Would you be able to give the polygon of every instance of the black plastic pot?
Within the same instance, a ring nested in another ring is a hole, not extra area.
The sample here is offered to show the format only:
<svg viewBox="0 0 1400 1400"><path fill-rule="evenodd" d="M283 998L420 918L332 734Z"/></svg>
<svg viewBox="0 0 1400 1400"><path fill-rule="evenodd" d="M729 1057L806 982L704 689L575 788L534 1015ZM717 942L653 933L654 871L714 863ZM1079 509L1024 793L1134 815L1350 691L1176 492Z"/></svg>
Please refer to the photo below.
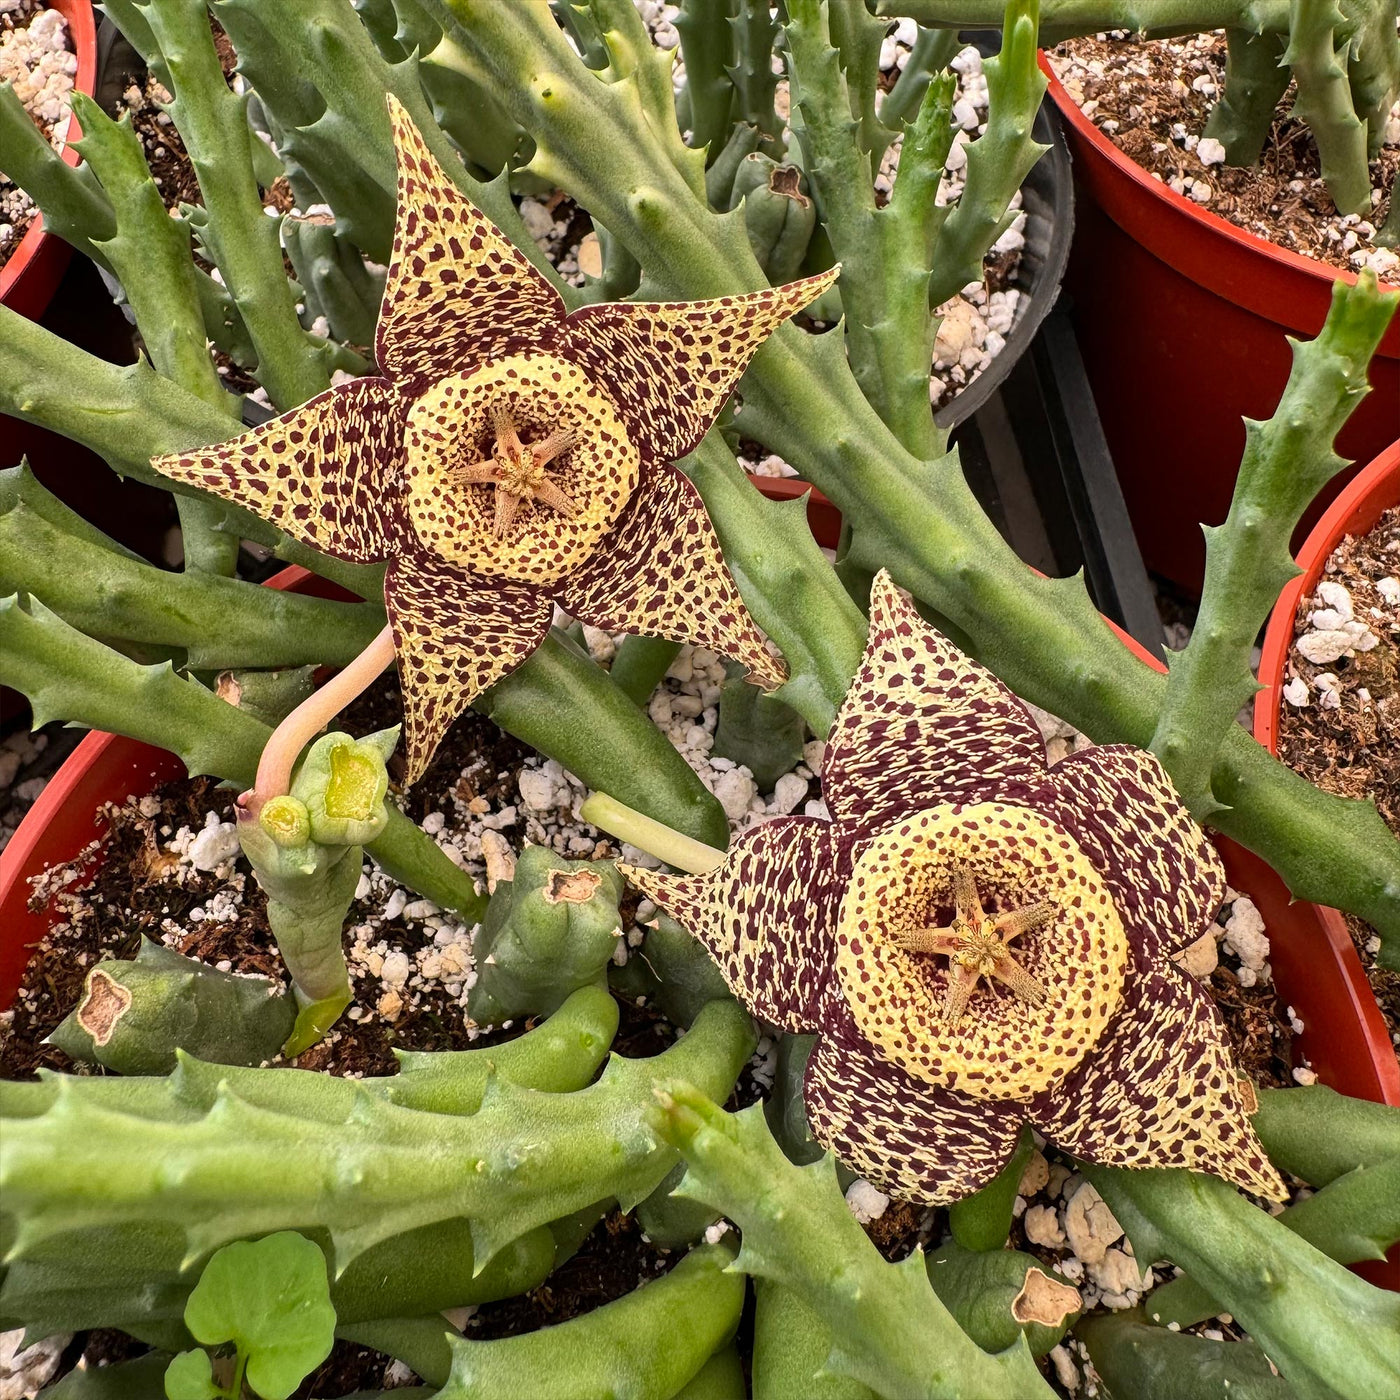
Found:
<svg viewBox="0 0 1400 1400"><path fill-rule="evenodd" d="M1051 103L1043 101L1033 127L1033 139L1049 147L1022 184L1023 208L1026 214L1025 245L1012 285L1022 292L1003 350L978 378L935 414L935 421L940 428L951 429L967 421L990 400L1030 348L1043 321L1054 307L1068 261L1074 225L1074 190L1070 156L1058 114ZM996 53L1000 45L999 32L974 32L963 36L985 55Z"/></svg>

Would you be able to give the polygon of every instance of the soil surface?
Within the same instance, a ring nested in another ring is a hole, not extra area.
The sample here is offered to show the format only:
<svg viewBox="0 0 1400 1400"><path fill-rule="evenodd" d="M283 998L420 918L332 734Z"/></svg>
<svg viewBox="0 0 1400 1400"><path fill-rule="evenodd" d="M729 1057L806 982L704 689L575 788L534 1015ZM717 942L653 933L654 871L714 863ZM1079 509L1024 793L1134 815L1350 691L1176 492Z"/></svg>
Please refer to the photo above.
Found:
<svg viewBox="0 0 1400 1400"><path fill-rule="evenodd" d="M1386 144L1371 165L1373 205L1365 219L1340 217L1321 178L1316 144L1306 126L1291 116L1292 88L1284 95L1257 165L1242 169L1202 160L1198 146L1218 93L1223 90L1226 49L1223 31L1178 39L1142 41L1118 36L1089 37L1065 42L1051 51L1052 64L1069 93L1119 149L1150 173L1219 216L1278 245L1353 272L1369 260L1379 276L1395 282L1399 259L1371 242L1373 232L1385 222L1400 161L1400 144Z"/></svg>
<svg viewBox="0 0 1400 1400"><path fill-rule="evenodd" d="M1321 788L1346 797L1374 801L1384 821L1400 836L1400 581L1400 507L1386 512L1368 535L1344 539L1328 560L1318 590L1301 598L1294 621L1295 642L1285 665L1285 693L1279 721L1279 752L1283 760ZM1348 593L1356 620L1364 621L1376 644L1326 662L1313 662L1297 648L1319 632L1314 616L1337 598L1318 595L1329 584L1339 584ZM1395 1044L1400 1045L1400 973L1376 966L1379 937L1364 921L1348 915L1347 923ZM1301 680L1305 689L1288 684Z"/></svg>

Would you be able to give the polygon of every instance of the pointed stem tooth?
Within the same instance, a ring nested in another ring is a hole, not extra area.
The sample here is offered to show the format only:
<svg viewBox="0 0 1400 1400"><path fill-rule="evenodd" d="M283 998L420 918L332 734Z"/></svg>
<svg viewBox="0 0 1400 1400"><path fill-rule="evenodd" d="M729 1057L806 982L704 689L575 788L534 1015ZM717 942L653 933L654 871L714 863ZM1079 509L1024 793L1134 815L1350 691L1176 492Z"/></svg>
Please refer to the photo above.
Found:
<svg viewBox="0 0 1400 1400"><path fill-rule="evenodd" d="M1033 1006L1038 1006L1045 1001L1047 994L1042 984L1019 964L1011 954L1007 953L995 965L992 972L993 976L1004 983L1019 997Z"/></svg>
<svg viewBox="0 0 1400 1400"><path fill-rule="evenodd" d="M1052 900L1044 900L1021 909L1011 911L997 918L994 927L1004 940L1009 941L1024 933L1043 926L1053 920L1059 912L1059 906Z"/></svg>

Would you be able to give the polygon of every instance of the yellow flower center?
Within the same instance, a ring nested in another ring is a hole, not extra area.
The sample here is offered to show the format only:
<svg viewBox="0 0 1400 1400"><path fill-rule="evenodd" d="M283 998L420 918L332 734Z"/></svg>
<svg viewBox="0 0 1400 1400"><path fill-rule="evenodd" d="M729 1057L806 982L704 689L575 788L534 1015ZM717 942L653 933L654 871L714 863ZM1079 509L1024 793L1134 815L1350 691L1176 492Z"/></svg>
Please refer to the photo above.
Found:
<svg viewBox="0 0 1400 1400"><path fill-rule="evenodd" d="M1105 883L1070 834L1041 813L1001 803L922 811L876 835L859 856L843 902L837 930L835 968L839 986L857 1024L877 1053L919 1079L978 1098L1025 1101L1064 1078L1094 1046L1120 1002L1129 944Z"/></svg>
<svg viewBox="0 0 1400 1400"><path fill-rule="evenodd" d="M421 542L430 551L486 578L506 578L539 585L555 582L587 561L625 507L639 479L640 458L611 399L574 364L547 354L528 354L491 362L469 375L452 376L433 385L410 409L405 437L408 512Z"/></svg>

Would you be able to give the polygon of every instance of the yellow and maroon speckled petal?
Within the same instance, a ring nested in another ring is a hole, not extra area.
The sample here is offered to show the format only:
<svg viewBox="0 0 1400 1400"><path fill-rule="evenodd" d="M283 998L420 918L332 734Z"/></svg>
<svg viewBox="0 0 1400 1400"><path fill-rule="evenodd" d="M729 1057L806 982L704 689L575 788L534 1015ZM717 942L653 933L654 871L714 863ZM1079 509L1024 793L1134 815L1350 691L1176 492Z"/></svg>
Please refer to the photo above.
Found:
<svg viewBox="0 0 1400 1400"><path fill-rule="evenodd" d="M866 830L878 829L914 811L952 803L975 801L1045 777L1047 759L1039 729L1022 703L988 670L971 660L927 624L882 569L872 587L869 634L864 657L831 730L823 762L823 795L834 817L856 821Z"/></svg>
<svg viewBox="0 0 1400 1400"><path fill-rule="evenodd" d="M896 1066L875 1058L853 1027L841 1034L823 1033L808 1064L804 1086L804 1098L813 1135L839 1158L881 1190L896 1198L935 1204L949 1204L983 1187L1004 1167L1014 1151L1024 1116L1024 1106L972 1100L913 1078Z"/></svg>
<svg viewBox="0 0 1400 1400"><path fill-rule="evenodd" d="M1063 1149L1092 1163L1129 1168L1182 1168L1209 1173L1270 1199L1283 1200L1287 1193L1252 1129L1230 1056L1225 1028L1210 998L1174 965L1137 962L1127 980L1122 1008L1095 1050L1068 1078L1028 1106L1030 1121Z"/></svg>
<svg viewBox="0 0 1400 1400"><path fill-rule="evenodd" d="M407 785L417 782L449 726L481 692L519 666L540 645L549 628L553 610L547 599L527 586L501 581L475 582L447 563L420 552L394 559L385 579L385 604L394 635L406 728Z"/></svg>
<svg viewBox="0 0 1400 1400"><path fill-rule="evenodd" d="M635 633L699 645L745 665L754 683L768 690L786 681L786 667L769 652L724 563L719 543L699 493L681 473L669 466L657 466L646 471L628 509L584 565L555 588L555 599L576 620L607 630Z"/></svg>
<svg viewBox="0 0 1400 1400"><path fill-rule="evenodd" d="M454 373L470 372L488 359L536 346L546 331L562 319L566 309L561 297L529 260L465 197L440 166L405 110L392 95L388 97L398 164L398 196L393 248L376 337L376 356L381 370L392 378L418 384Z"/></svg>
<svg viewBox="0 0 1400 1400"><path fill-rule="evenodd" d="M757 1015L793 1033L815 1029L818 1002L829 973L832 931L850 866L850 855L842 835L832 823L794 816L764 823L737 837L723 865L703 875L676 876L629 866L621 866L628 880L705 944L733 994Z"/></svg>
<svg viewBox="0 0 1400 1400"><path fill-rule="evenodd" d="M697 302L645 303L616 302L588 305L572 313L552 335L559 353L577 362L606 384L621 410L630 435L657 461L674 461L695 449L763 341L782 323L808 304L837 279L839 267L777 288Z"/></svg>
<svg viewBox="0 0 1400 1400"><path fill-rule="evenodd" d="M1125 924L1147 939L1163 941L1167 954L1185 948L1200 935L1220 905L1226 884L1224 867L1213 844L1182 803L1168 775L1154 754L1126 745L1104 745L1080 751L1054 765L1034 804L1069 824L1108 881ZM1075 819L1082 813L1091 814L1091 823Z"/></svg>
<svg viewBox="0 0 1400 1400"><path fill-rule="evenodd" d="M266 519L297 540L334 557L358 563L379 562L398 550L408 528L402 505L405 402L386 379L361 378L321 394L288 413L224 443L152 459L154 469L175 481L207 490Z"/></svg>

